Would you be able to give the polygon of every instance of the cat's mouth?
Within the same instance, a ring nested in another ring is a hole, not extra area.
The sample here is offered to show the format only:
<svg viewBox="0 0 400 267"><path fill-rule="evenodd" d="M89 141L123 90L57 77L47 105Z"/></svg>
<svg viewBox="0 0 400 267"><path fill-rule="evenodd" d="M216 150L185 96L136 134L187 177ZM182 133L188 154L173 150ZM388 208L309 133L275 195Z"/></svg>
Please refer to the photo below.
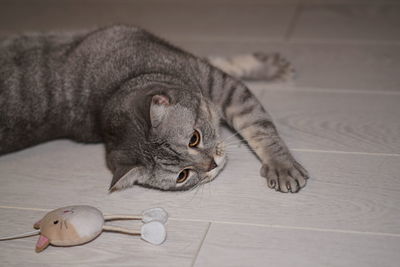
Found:
<svg viewBox="0 0 400 267"><path fill-rule="evenodd" d="M217 167L206 173L206 176L204 177L202 182L206 183L211 181L215 179L220 172L222 171L226 164L227 160L226 154L222 153L220 155L216 155L214 158L215 164L216 162Z"/></svg>

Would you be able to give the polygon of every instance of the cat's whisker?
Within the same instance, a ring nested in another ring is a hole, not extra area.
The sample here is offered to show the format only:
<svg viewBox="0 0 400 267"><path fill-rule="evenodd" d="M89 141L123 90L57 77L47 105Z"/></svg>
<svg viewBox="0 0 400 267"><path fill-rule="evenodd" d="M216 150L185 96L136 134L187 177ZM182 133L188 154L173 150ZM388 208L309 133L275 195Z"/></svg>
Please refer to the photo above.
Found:
<svg viewBox="0 0 400 267"><path fill-rule="evenodd" d="M250 145L249 147L248 144L235 144L230 146L225 148L225 150L230 150L245 149L251 149Z"/></svg>
<svg viewBox="0 0 400 267"><path fill-rule="evenodd" d="M238 135L239 134L241 133L239 132L237 132L223 139L222 142L224 142Z"/></svg>
<svg viewBox="0 0 400 267"><path fill-rule="evenodd" d="M225 142L225 144L228 143L240 141L244 141L246 142L247 140L245 138L241 137L237 140L233 140L229 142ZM256 137L251 137L251 138L256 140L260 139L264 139L266 137L264 136L254 136Z"/></svg>
<svg viewBox="0 0 400 267"><path fill-rule="evenodd" d="M245 141L245 139L241 138L238 140L230 140L229 142L223 141L222 141L218 144L224 144L224 145L232 143L232 142Z"/></svg>
<svg viewBox="0 0 400 267"><path fill-rule="evenodd" d="M229 144L238 142L242 142L246 140L243 139L238 139L240 140L232 140L228 142L223 143L225 144Z"/></svg>
<svg viewBox="0 0 400 267"><path fill-rule="evenodd" d="M211 188L210 184L211 186L210 180L211 182L211 177L208 177L207 182L208 186L207 184L208 190L208 198L210 198L211 194ZM206 185L203 186L206 187Z"/></svg>
<svg viewBox="0 0 400 267"><path fill-rule="evenodd" d="M203 199L203 188L200 182L197 186L197 192L199 192L199 197L200 195L199 199L199 203L201 203Z"/></svg>
<svg viewBox="0 0 400 267"><path fill-rule="evenodd" d="M244 139L239 139L241 140L236 140L231 142L225 143L224 144L225 148L231 146L231 145L242 144L248 145L248 142ZM261 136L257 137L253 137L252 140L257 141L265 139L265 136Z"/></svg>
<svg viewBox="0 0 400 267"><path fill-rule="evenodd" d="M233 152L229 152L229 155L234 156L238 154L239 153L235 152L231 151ZM245 151L251 154L252 154L255 152L253 151ZM241 153L243 153L242 151Z"/></svg>
<svg viewBox="0 0 400 267"><path fill-rule="evenodd" d="M228 154L237 153L238 151L242 152L243 150L243 149L249 152L252 152L253 154L254 150L253 149L249 147L243 146L244 147L240 147L240 151L238 146L237 149L233 148L234 147L225 150L226 153Z"/></svg>
<svg viewBox="0 0 400 267"><path fill-rule="evenodd" d="M201 181L197 184L198 190L199 192L201 188L201 198L200 202L202 201L204 194L204 190L205 184L209 183L208 178L205 178L205 179Z"/></svg>
<svg viewBox="0 0 400 267"><path fill-rule="evenodd" d="M203 183L203 181L200 181L189 190L191 191L196 190L196 195L197 193L197 192L199 189L199 188Z"/></svg>
<svg viewBox="0 0 400 267"><path fill-rule="evenodd" d="M245 147L249 145L246 143L234 143L232 144L231 144L225 147L225 149L236 148Z"/></svg>
<svg viewBox="0 0 400 267"><path fill-rule="evenodd" d="M192 192L193 191L195 192L193 193L191 199L185 204L191 203L198 194L200 190L199 183L197 184L188 190Z"/></svg>
<svg viewBox="0 0 400 267"><path fill-rule="evenodd" d="M238 142L233 142L225 145L225 149L227 147L232 147L233 146L247 144L246 142L236 141Z"/></svg>
<svg viewBox="0 0 400 267"><path fill-rule="evenodd" d="M222 142L224 142L229 139L239 134L240 134L250 126L252 125L250 125L245 128L240 130L236 130L236 133L233 134L229 136L222 140Z"/></svg>
<svg viewBox="0 0 400 267"><path fill-rule="evenodd" d="M238 141L234 141L229 143L224 144L224 148L236 145L242 144L246 144L248 143L242 140L236 140Z"/></svg>
<svg viewBox="0 0 400 267"><path fill-rule="evenodd" d="M204 195L204 188L205 186L203 182L200 187L201 187L201 194L203 198Z"/></svg>

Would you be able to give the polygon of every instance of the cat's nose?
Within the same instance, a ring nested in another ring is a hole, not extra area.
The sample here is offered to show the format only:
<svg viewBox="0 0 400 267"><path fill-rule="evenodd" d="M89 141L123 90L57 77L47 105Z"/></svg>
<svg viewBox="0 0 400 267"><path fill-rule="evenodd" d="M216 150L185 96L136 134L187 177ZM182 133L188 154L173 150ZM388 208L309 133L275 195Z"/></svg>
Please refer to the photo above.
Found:
<svg viewBox="0 0 400 267"><path fill-rule="evenodd" d="M208 172L214 169L218 166L215 162L214 159L212 159L208 168L207 172Z"/></svg>

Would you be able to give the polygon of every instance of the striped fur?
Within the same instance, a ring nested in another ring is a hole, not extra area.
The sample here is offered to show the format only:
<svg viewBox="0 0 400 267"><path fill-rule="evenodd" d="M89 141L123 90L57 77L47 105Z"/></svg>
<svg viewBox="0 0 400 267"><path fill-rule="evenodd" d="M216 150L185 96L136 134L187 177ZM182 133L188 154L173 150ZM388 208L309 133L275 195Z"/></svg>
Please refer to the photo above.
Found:
<svg viewBox="0 0 400 267"><path fill-rule="evenodd" d="M262 162L261 174L267 178L270 187L283 192L296 192L306 184L307 173L293 158L286 146L280 138L270 117L245 85L231 76L252 77L263 68L252 69L247 66L242 73L234 72L225 65L227 73L212 65L207 61L194 56L141 29L122 25L118 25L87 32L68 34L42 34L18 36L7 39L0 44L0 154L11 152L46 141L61 138L68 138L81 142L105 142L107 162L114 175L110 189L119 190L136 184L163 190L187 190L214 179L223 168L226 161L224 145L219 136L219 120L223 120L243 136ZM270 68L266 78L271 79L280 75L283 69L289 69L278 57L255 54L243 61ZM188 146L195 129L201 135L201 142L194 149ZM185 182L178 183L178 177L185 168L190 171ZM242 61L237 59L231 62L238 63Z"/></svg>
<svg viewBox="0 0 400 267"><path fill-rule="evenodd" d="M278 53L271 53L269 54L260 52L249 54L244 54L234 55L229 57L213 56L208 57L207 60L213 65L223 70L230 75L236 78L244 80L280 81L292 81L295 72L293 66L284 58Z"/></svg>
<svg viewBox="0 0 400 267"><path fill-rule="evenodd" d="M209 66L204 68L204 76L208 88L205 90L210 98L216 105L219 109L222 119L226 121L231 127L241 134L262 162L261 175L267 178L269 187L282 192L296 192L305 186L308 175L307 171L294 159L284 142L279 136L275 126L270 116L256 98L244 84L223 72Z"/></svg>

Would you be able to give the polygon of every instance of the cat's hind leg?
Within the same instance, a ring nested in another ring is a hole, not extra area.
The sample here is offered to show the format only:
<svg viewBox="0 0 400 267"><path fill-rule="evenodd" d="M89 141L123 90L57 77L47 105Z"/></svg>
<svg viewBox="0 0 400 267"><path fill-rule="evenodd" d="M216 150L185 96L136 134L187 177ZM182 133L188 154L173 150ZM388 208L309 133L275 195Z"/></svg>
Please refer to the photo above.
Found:
<svg viewBox="0 0 400 267"><path fill-rule="evenodd" d="M241 54L228 57L212 56L206 59L213 65L219 68L233 77L244 80L273 81L292 81L295 73L293 66L283 57L278 53L271 53L255 52L257 53L245 54Z"/></svg>

